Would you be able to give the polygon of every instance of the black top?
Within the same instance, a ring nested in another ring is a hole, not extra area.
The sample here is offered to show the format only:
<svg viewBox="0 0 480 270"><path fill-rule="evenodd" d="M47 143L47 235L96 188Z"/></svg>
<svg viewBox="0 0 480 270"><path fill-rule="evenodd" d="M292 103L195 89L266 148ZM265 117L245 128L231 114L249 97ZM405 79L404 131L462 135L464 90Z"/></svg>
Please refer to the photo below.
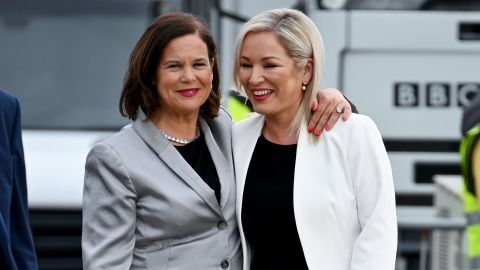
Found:
<svg viewBox="0 0 480 270"><path fill-rule="evenodd" d="M205 182L215 193L216 198L218 203L220 203L220 184L216 168L209 151L204 138L203 133L201 133L200 137L195 140L194 141L182 146L174 146L189 164Z"/></svg>
<svg viewBox="0 0 480 270"><path fill-rule="evenodd" d="M245 237L252 250L251 270L280 270L285 269L308 270L299 238L295 222L293 204L293 188L296 152L297 145L280 145L267 141L262 135L258 140L251 159L246 178L243 196L242 213L242 221Z"/></svg>

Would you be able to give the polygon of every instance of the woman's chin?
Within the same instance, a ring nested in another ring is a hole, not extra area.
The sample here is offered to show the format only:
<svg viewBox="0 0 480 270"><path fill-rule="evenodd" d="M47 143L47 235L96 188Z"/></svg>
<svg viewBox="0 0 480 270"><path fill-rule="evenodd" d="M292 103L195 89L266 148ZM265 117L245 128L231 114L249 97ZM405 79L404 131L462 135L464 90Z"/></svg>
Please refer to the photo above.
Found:
<svg viewBox="0 0 480 270"><path fill-rule="evenodd" d="M268 115L272 113L272 112L273 111L266 106L257 106L253 105L253 109L256 113L264 115Z"/></svg>
<svg viewBox="0 0 480 270"><path fill-rule="evenodd" d="M204 104L201 102L187 102L179 106L178 110L182 112L187 114L192 113L197 113L199 112L201 107Z"/></svg>

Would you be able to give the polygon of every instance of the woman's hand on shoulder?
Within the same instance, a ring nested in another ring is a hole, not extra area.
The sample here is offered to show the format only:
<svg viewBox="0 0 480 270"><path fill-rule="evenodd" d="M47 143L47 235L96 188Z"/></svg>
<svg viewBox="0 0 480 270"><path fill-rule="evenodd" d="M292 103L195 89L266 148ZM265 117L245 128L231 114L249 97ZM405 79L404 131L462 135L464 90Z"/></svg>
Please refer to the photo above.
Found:
<svg viewBox="0 0 480 270"><path fill-rule="evenodd" d="M317 91L316 96L316 100L313 101L311 105L311 109L313 113L309 121L308 127L308 131L313 133L319 137L324 128L327 131L331 130L336 123L340 117L345 121L349 118L352 112L351 105L338 89L332 88L326 88Z"/></svg>

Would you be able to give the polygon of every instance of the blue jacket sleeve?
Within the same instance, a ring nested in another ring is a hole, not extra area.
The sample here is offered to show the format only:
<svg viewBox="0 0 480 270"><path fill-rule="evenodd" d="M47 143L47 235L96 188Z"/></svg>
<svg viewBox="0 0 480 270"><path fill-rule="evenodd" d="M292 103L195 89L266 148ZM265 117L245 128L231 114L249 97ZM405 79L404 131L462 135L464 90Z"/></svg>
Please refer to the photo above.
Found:
<svg viewBox="0 0 480 270"><path fill-rule="evenodd" d="M12 252L16 262L18 269L27 269L34 270L38 269L36 255L31 232L29 225L28 202L27 196L26 177L23 147L21 133L21 118L20 107L16 99L16 111L14 117L13 133L11 139L11 147L14 166L13 169L13 185L10 217L11 225L11 232Z"/></svg>

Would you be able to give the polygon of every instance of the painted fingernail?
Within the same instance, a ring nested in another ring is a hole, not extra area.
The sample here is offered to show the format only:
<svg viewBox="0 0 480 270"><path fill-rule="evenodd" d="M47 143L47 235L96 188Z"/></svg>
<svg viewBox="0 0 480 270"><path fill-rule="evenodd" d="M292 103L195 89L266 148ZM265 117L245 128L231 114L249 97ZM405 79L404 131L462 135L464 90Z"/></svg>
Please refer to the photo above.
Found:
<svg viewBox="0 0 480 270"><path fill-rule="evenodd" d="M312 126L308 126L308 129L307 127L308 132L312 132L314 129L314 127Z"/></svg>
<svg viewBox="0 0 480 270"><path fill-rule="evenodd" d="M321 132L320 130L315 130L315 133L314 131L315 135L320 136Z"/></svg>
<svg viewBox="0 0 480 270"><path fill-rule="evenodd" d="M331 127L328 123L327 125L326 123L325 128L327 131L330 131Z"/></svg>
<svg viewBox="0 0 480 270"><path fill-rule="evenodd" d="M311 108L312 111L315 111L317 107L316 103L312 103Z"/></svg>

